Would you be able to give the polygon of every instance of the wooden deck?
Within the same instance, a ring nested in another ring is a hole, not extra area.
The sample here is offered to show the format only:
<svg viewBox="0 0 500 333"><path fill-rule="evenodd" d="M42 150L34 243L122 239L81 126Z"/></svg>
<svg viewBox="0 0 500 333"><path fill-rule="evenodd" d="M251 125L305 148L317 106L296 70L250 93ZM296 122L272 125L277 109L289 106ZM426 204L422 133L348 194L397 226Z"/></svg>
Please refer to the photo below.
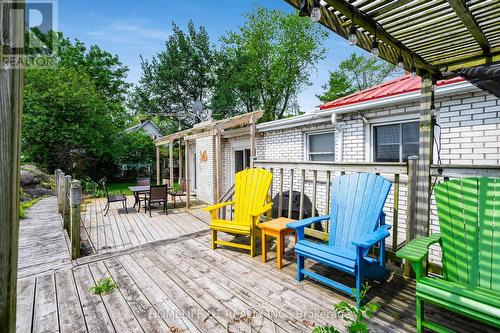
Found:
<svg viewBox="0 0 500 333"><path fill-rule="evenodd" d="M22 277L44 273L67 267L71 267L71 260L67 237L62 227L62 223L61 219L57 213L56 202L56 197L51 196L42 199L27 211L26 217L20 221L19 236L18 277Z"/></svg>
<svg viewBox="0 0 500 333"><path fill-rule="evenodd" d="M97 228L105 239L114 239L113 245L117 245L116 238L105 233L128 231L129 240L139 234L152 242L136 240L130 247L125 240L121 246L113 247L104 253L87 256L72 262L72 266L41 274L20 278L18 284L17 332L311 332L314 325L332 324L342 329L343 323L335 317L332 308L337 301L349 299L344 295L308 279L298 284L295 279L295 259L290 243L284 258L285 267L281 271L276 269L274 259L264 264L259 256L252 258L245 252L224 248L213 251L209 248L208 215L198 209L188 212L180 211L166 215L157 211L150 222L144 213L112 214L114 223ZM386 284L373 284L369 294L372 301L380 302L382 306L370 324L371 330L377 332L415 332L414 284L403 280L396 272ZM460 332L493 332L493 329L439 309L427 308L425 314ZM96 295L88 290L104 276L112 277L120 288L107 295ZM315 265L311 269L324 272L325 268ZM143 224L134 226L132 222L144 220ZM153 237L153 230L165 238ZM130 231L124 226L130 222ZM221 239L231 238L221 235Z"/></svg>
<svg viewBox="0 0 500 333"><path fill-rule="evenodd" d="M156 242L162 240L175 238L187 234L206 229L206 226L198 220L190 218L186 218L186 213L182 204L177 205L174 209L172 201L168 205L167 214L160 209L153 209L151 217L144 212L144 208L138 213L138 207L132 209L133 197L128 197L128 213L121 207L120 203L111 204L109 212L105 217L102 213L106 202L105 198L86 200L83 206L82 217L82 221L84 237L89 241L92 253L107 253ZM165 218L170 222L165 224Z"/></svg>

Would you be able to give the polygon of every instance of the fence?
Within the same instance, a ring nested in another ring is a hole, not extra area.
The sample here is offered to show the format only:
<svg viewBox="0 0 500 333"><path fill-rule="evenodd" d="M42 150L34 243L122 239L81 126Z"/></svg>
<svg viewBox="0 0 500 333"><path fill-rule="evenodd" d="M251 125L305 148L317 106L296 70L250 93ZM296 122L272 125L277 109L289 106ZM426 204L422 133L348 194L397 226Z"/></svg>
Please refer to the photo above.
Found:
<svg viewBox="0 0 500 333"><path fill-rule="evenodd" d="M61 215L63 220L63 228L67 231L71 244L71 253L72 259L80 258L80 243L81 239L80 236L81 214L80 216L82 197L82 192L80 180L72 180L71 175L66 175L60 169L55 170L56 190L58 211Z"/></svg>

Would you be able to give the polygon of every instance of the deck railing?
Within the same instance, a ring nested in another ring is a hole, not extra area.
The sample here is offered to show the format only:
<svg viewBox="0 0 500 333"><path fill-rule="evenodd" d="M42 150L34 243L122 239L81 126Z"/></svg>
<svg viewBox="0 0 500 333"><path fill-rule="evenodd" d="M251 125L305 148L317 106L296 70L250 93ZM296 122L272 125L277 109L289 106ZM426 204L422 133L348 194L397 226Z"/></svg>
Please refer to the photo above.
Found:
<svg viewBox="0 0 500 333"><path fill-rule="evenodd" d="M392 181L391 199L386 208L391 210L388 222L393 225L391 245L393 252L404 244L406 239L401 242L398 241L398 236L401 217L400 208L400 187L403 182L403 178L408 179L409 172L407 163L344 163L322 162L285 161L271 160L255 160L254 166L270 170L273 174L273 185L270 192L271 197L278 196L278 215L283 216L283 192L300 191L299 219L303 218L305 197L309 195L312 205L312 215L314 216L318 210L325 214L329 214L330 204L330 190L332 177L357 172L368 172L383 175ZM312 228L305 232L311 236L324 240L328 239L329 223L325 222L323 231ZM288 217L292 217L292 200L288 200Z"/></svg>
<svg viewBox="0 0 500 333"><path fill-rule="evenodd" d="M82 192L80 180L72 180L71 175L66 175L60 169L55 170L56 190L58 211L62 216L64 229L67 231L71 244L71 253L72 259L80 258L80 240L81 210Z"/></svg>

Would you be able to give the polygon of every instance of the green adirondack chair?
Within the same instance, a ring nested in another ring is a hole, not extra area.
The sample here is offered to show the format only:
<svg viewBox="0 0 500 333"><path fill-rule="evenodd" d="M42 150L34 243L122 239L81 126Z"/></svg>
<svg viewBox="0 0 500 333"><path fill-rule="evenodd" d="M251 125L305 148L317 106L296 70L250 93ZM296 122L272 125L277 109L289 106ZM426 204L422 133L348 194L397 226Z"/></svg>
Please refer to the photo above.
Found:
<svg viewBox="0 0 500 333"><path fill-rule="evenodd" d="M435 193L441 234L434 234L428 237L413 240L397 252L398 256L410 262L416 274L416 303L417 331L421 332L424 327L440 332L450 332L450 330L439 324L424 320L423 311L423 302L428 302L494 326L500 329L500 178L465 178L448 181L438 184L435 188ZM426 276L424 267L429 245L440 242L442 253L443 278Z"/></svg>

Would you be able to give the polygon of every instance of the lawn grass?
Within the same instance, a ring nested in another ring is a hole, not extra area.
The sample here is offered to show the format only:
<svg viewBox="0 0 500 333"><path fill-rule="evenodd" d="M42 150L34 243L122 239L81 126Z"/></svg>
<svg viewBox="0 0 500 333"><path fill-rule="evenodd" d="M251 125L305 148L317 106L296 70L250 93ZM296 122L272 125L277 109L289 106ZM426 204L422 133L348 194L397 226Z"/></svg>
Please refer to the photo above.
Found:
<svg viewBox="0 0 500 333"><path fill-rule="evenodd" d="M21 219L25 218L26 214L26 209L30 208L31 206L37 202L45 197L45 196L41 197L40 197L27 201L20 202L19 211L19 216Z"/></svg>
<svg viewBox="0 0 500 333"><path fill-rule="evenodd" d="M122 194L129 196L134 194L129 190L129 186L133 186L137 185L137 182L129 182L125 183L108 183L107 186L109 194L114 193L124 193Z"/></svg>
<svg viewBox="0 0 500 333"><path fill-rule="evenodd" d="M118 194L122 193L125 195L130 196L134 194L129 190L130 185L131 186L136 186L138 182L127 182L125 183L108 183L107 185L108 191L110 194L115 193L113 194ZM179 186L177 182L175 183L174 184L174 189L178 189ZM152 183L153 185L157 183Z"/></svg>

